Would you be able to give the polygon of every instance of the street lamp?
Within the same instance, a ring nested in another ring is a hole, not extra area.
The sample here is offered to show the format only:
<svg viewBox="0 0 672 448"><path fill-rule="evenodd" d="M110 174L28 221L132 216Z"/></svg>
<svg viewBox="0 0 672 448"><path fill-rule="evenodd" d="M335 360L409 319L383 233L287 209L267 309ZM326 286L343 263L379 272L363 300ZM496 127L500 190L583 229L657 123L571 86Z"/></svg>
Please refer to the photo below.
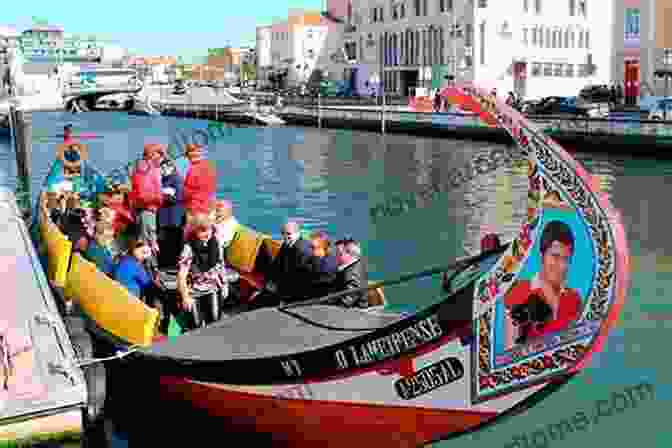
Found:
<svg viewBox="0 0 672 448"><path fill-rule="evenodd" d="M654 72L654 77L661 78L665 78L665 98L669 97L669 81L672 76L672 49L665 49L662 60L664 67L663 69L659 69ZM668 108L666 104L665 106L663 119L667 121Z"/></svg>
<svg viewBox="0 0 672 448"><path fill-rule="evenodd" d="M321 74L319 82L317 100L318 98L318 128L321 128L322 121L321 110L321 104L322 88L324 81L328 76L328 72L325 68L320 71Z"/></svg>

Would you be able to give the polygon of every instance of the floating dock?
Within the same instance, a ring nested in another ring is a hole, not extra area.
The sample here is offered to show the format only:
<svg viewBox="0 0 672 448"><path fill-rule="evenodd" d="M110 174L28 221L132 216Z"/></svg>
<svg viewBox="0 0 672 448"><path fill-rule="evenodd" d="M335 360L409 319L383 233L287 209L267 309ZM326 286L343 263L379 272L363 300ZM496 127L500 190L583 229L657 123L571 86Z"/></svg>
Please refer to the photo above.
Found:
<svg viewBox="0 0 672 448"><path fill-rule="evenodd" d="M65 434L79 433L83 430L82 411L87 402L87 387L83 373L77 364L75 351L27 229L13 193L3 188L0 193L0 282L4 291L0 316L0 377L4 382L0 388L0 444L11 441L49 439Z"/></svg>

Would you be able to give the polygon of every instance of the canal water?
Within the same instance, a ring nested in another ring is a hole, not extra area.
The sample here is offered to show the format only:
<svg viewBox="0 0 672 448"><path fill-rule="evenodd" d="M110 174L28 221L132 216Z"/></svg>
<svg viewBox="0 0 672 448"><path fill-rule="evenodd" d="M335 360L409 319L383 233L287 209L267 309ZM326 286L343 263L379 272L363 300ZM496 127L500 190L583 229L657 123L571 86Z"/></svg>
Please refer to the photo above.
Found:
<svg viewBox="0 0 672 448"><path fill-rule="evenodd" d="M427 184L441 184L453 169L463 167L471 159L504 147L488 143L306 128L269 128L235 127L208 141L209 158L217 164L219 196L233 200L238 221L278 237L280 225L288 218L299 218L307 229L325 229L334 239L348 234L362 241L372 279L386 279L445 263L475 251L483 232L495 230L510 240L525 215L527 185L525 164L502 166L445 193L396 216L370 218L370 209L397 194L406 196L423 190ZM611 334L606 349L568 386L523 414L477 432L433 445L437 447L505 447L517 434L526 434L573 416L576 411L593 409L595 401L645 380L655 385L655 400L604 419L586 431L565 435L566 442L587 446L600 443L613 446L669 446L671 432L666 426L664 401L671 399L668 379L672 370L665 354L672 324L672 240L668 231L672 210L667 202L672 195L672 162L624 157L584 152L576 155L589 171L600 176L602 187L623 214L632 257L632 285L621 320ZM51 163L64 124L72 122L75 133L93 133L96 137L86 139L91 161L102 170L112 170L141 155L143 143L154 141L168 143L181 131L187 135L207 127L208 121L160 117L142 117L116 113L39 113L34 115L33 192L37 191ZM195 412L160 405L147 428L147 436L164 435L174 442L205 436L227 444L227 435L217 431L217 423ZM438 279L433 278L385 290L389 302L397 306L409 302L422 308L437 300ZM7 140L0 140L0 181L12 185L16 171ZM279 446L274 435L248 435L261 446ZM117 430L113 447L128 446L127 436ZM232 447L242 443L230 440Z"/></svg>

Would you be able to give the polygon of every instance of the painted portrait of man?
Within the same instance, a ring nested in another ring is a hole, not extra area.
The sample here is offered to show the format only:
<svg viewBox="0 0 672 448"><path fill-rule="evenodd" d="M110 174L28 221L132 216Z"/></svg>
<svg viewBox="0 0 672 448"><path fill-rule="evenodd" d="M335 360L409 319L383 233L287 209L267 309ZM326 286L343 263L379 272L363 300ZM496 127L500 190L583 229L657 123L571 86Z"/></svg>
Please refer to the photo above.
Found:
<svg viewBox="0 0 672 448"><path fill-rule="evenodd" d="M576 246L575 237L569 225L559 220L554 220L547 223L543 230L538 247L540 260L539 271L530 280L519 280L513 285L504 299L505 312L504 327L504 348L507 350L518 344L526 344L529 340L551 333L566 330L580 317L582 306L582 299L578 290L567 286L568 274L571 268Z"/></svg>

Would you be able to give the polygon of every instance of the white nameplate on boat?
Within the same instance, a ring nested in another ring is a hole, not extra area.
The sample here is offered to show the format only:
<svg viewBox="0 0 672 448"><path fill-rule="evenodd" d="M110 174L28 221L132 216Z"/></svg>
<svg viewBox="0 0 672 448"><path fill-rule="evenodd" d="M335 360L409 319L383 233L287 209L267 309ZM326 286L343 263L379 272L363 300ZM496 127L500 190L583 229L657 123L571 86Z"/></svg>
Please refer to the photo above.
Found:
<svg viewBox="0 0 672 448"><path fill-rule="evenodd" d="M409 400L430 392L438 388L454 382L462 378L465 370L459 359L455 358L447 358L420 370L411 376L402 378L395 382L395 388L399 396L405 400Z"/></svg>
<svg viewBox="0 0 672 448"><path fill-rule="evenodd" d="M363 343L358 346L350 346L343 350L337 350L336 355L336 360L340 369L345 369L352 365L359 367L396 356L400 354L414 349L428 342L436 340L443 335L443 330L439 324L437 315L433 315L429 317L421 320L409 327L386 336Z"/></svg>

